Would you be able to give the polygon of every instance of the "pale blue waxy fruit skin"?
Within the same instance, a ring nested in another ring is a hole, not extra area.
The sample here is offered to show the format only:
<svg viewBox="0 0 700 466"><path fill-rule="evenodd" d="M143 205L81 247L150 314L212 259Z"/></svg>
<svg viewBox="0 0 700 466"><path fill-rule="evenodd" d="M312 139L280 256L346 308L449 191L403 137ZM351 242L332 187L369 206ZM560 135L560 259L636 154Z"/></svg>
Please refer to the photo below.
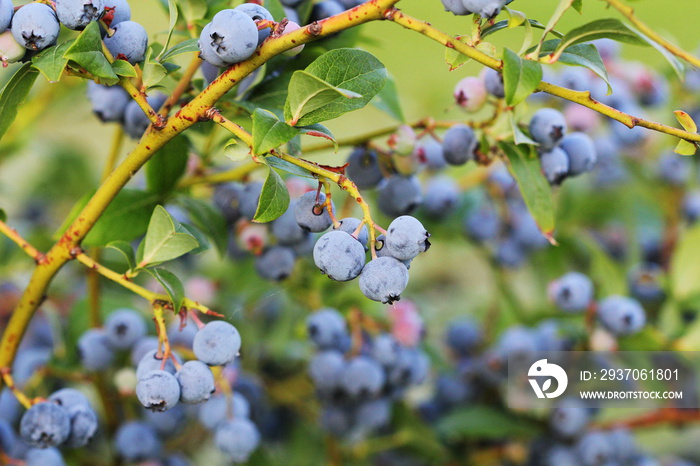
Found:
<svg viewBox="0 0 700 466"><path fill-rule="evenodd" d="M142 315L133 309L122 308L111 313L107 318L104 325L110 343L114 348L123 349L130 348L141 338L147 334L147 327Z"/></svg>
<svg viewBox="0 0 700 466"><path fill-rule="evenodd" d="M365 296L372 300L384 303L391 303L400 299L400 296L407 286L409 277L408 270L404 264L393 257L385 256L373 260L366 264L360 276L359 284L361 290Z"/></svg>
<svg viewBox="0 0 700 466"><path fill-rule="evenodd" d="M421 185L416 176L404 176L396 174L385 179L379 186L377 202L379 209L386 215L390 217L396 217L409 214L417 208L422 202L423 198Z"/></svg>
<svg viewBox="0 0 700 466"><path fill-rule="evenodd" d="M137 364L136 375L139 380L148 373L155 370L163 370L175 375L176 369L171 357L169 357L163 366L162 357L157 357L157 349L146 352Z"/></svg>
<svg viewBox="0 0 700 466"><path fill-rule="evenodd" d="M560 142L559 146L567 155L569 159L569 167L568 176L577 176L592 170L597 160L596 148L592 139L587 134L580 132L574 132L566 135Z"/></svg>
<svg viewBox="0 0 700 466"><path fill-rule="evenodd" d="M455 15L468 15L473 13L465 7L462 0L441 0L445 10L451 12Z"/></svg>
<svg viewBox="0 0 700 466"><path fill-rule="evenodd" d="M266 279L278 282L287 278L292 274L296 260L296 255L293 248L289 246L274 246L267 249L260 255L255 258L255 268L257 273L262 277Z"/></svg>
<svg viewBox="0 0 700 466"><path fill-rule="evenodd" d="M13 16L11 30L16 41L27 49L37 51L47 48L55 43L60 31L60 25L53 8L45 4L37 3L30 3L20 8Z"/></svg>
<svg viewBox="0 0 700 466"><path fill-rule="evenodd" d="M150 124L150 121L143 111L135 101L131 100L127 105L124 112L124 129L127 134L134 139L140 138L146 130ZM167 98L164 94L158 93L152 95L147 98L147 101L152 108L157 111L164 103Z"/></svg>
<svg viewBox="0 0 700 466"><path fill-rule="evenodd" d="M265 20L270 21L274 21L272 14L265 8L259 5L252 3L244 3L244 4L237 6L234 10L242 12L249 16L255 21ZM262 42L270 36L272 28L269 27L258 30L258 45L262 44Z"/></svg>
<svg viewBox="0 0 700 466"><path fill-rule="evenodd" d="M185 363L175 375L177 380L180 385L180 402L191 404L201 403L207 401L215 390L215 383L213 375L210 368L202 362L193 360Z"/></svg>
<svg viewBox="0 0 700 466"><path fill-rule="evenodd" d="M443 140L443 154L447 163L454 166L460 166L475 158L475 152L478 146L478 141L473 129L466 125L462 124L453 125L444 135Z"/></svg>
<svg viewBox="0 0 700 466"><path fill-rule="evenodd" d="M29 445L41 448L55 447L65 442L70 435L70 418L68 412L63 408L57 404L52 402L41 402L34 405L24 413L20 422L20 437Z"/></svg>
<svg viewBox="0 0 700 466"><path fill-rule="evenodd" d="M250 415L250 405L248 401L244 396L237 392L233 392L232 399L232 412L228 413L228 401L226 396L218 394L212 397L207 401L199 406L198 418L201 424L209 430L214 430L220 424L229 419L229 413L235 418L248 418Z"/></svg>
<svg viewBox="0 0 700 466"><path fill-rule="evenodd" d="M567 126L565 118L563 114L557 110L550 108L543 108L534 113L529 125L529 129L532 139L540 144L540 149L545 150L553 148L564 136L567 130Z"/></svg>
<svg viewBox="0 0 700 466"><path fill-rule="evenodd" d="M352 217L348 217L340 220L340 223L338 227L334 227L334 230L340 230L352 235L360 224L362 220ZM362 244L366 251L369 238L369 233L366 225L363 225L359 232L356 239Z"/></svg>
<svg viewBox="0 0 700 466"><path fill-rule="evenodd" d="M49 400L58 404L66 410L70 418L71 428L71 433L65 445L72 448L77 448L87 445L94 436L98 427L98 419L87 398L82 392L72 388L65 388L55 392L49 396Z"/></svg>
<svg viewBox="0 0 700 466"><path fill-rule="evenodd" d="M555 147L550 150L540 154L541 169L549 183L554 186L560 185L568 176L570 164L568 156L563 150L558 147Z"/></svg>
<svg viewBox="0 0 700 466"><path fill-rule="evenodd" d="M339 281L348 281L357 277L360 273L365 263L366 257L365 249L356 239L346 232L339 230L334 230L323 235L315 244L313 254L314 261L317 267L332 280Z"/></svg>
<svg viewBox="0 0 700 466"><path fill-rule="evenodd" d="M125 110L131 99L127 92L120 86L106 86L98 84L93 81L89 81L87 87L87 96L91 103L93 112L102 122L121 122L124 117Z"/></svg>
<svg viewBox="0 0 700 466"><path fill-rule="evenodd" d="M193 351L197 359L209 365L223 365L234 360L240 350L241 344L241 338L237 329L232 325L226 322L220 321L212 321L199 330L195 336L193 344Z"/></svg>
<svg viewBox="0 0 700 466"><path fill-rule="evenodd" d="M171 408L177 404L180 398L181 391L180 386L176 378L171 373L161 370L155 370L147 373L139 379L136 388L136 395L143 406L153 411L161 412Z"/></svg>
<svg viewBox="0 0 700 466"><path fill-rule="evenodd" d="M223 59L214 49L212 37L212 24L208 23L202 30L198 43L200 51L200 58L216 68L222 68L220 69L228 68L231 64Z"/></svg>
<svg viewBox="0 0 700 466"><path fill-rule="evenodd" d="M320 349L331 349L336 348L343 343L341 342L347 334L347 329L345 319L336 309L326 308L317 311L308 316L307 321L307 331L312 342Z"/></svg>
<svg viewBox="0 0 700 466"><path fill-rule="evenodd" d="M257 26L253 19L247 14L242 11L234 9L227 9L221 11L215 15L210 24L208 43L221 60L226 63L231 64L237 63L247 59L252 55L257 47L259 36Z"/></svg>
<svg viewBox="0 0 700 466"><path fill-rule="evenodd" d="M122 22L131 20L131 10L130 5L127 0L103 0L104 7L114 8L113 18L110 25L112 27Z"/></svg>
<svg viewBox="0 0 700 466"><path fill-rule="evenodd" d="M104 39L104 43L115 58L122 54L131 65L135 64L144 60L148 44L148 35L145 29L138 23L131 21L123 21L112 27L115 31L113 35Z"/></svg>
<svg viewBox="0 0 700 466"><path fill-rule="evenodd" d="M594 298L594 290L592 281L586 275L576 272L571 272L564 275L552 283L549 290L551 298L561 310L572 313L585 311Z"/></svg>
<svg viewBox="0 0 700 466"><path fill-rule="evenodd" d="M110 345L106 333L101 329L90 329L83 334L79 339L77 343L77 351L82 364L87 370L94 371L104 370L110 366L114 357L114 350Z"/></svg>
<svg viewBox="0 0 700 466"><path fill-rule="evenodd" d="M90 22L95 21L99 18L104 8L103 0L56 0L56 14L60 23L72 30L83 30Z"/></svg>
<svg viewBox="0 0 700 466"><path fill-rule="evenodd" d="M48 448L44 449L40 448L32 448L27 450L25 458L25 466L65 466L65 463L61 454L57 448Z"/></svg>
<svg viewBox="0 0 700 466"><path fill-rule="evenodd" d="M351 396L357 398L370 398L375 396L379 393L383 386L385 381L385 374L381 367L375 360L365 356L357 356L348 362L343 372L341 381L343 389Z"/></svg>
<svg viewBox="0 0 700 466"><path fill-rule="evenodd" d="M260 434L256 426L249 420L245 418L235 418L221 424L216 428L214 440L217 447L230 456L234 462L245 462L253 451L256 449L260 442Z"/></svg>
<svg viewBox="0 0 700 466"><path fill-rule="evenodd" d="M146 422L138 421L132 421L121 425L115 436L115 448L120 457L129 462L136 462L158 458L161 453L162 446L154 428Z"/></svg>
<svg viewBox="0 0 700 466"><path fill-rule="evenodd" d="M386 241L386 246L390 255L399 260L409 260L415 258L419 254L426 251L430 246L429 238L430 234L416 218L411 216L401 216L392 221L387 230Z"/></svg>
<svg viewBox="0 0 700 466"><path fill-rule="evenodd" d="M345 360L343 354L335 350L325 350L316 354L310 362L308 370L315 387L319 390L329 393L339 387L342 373L345 368Z"/></svg>
<svg viewBox="0 0 700 466"><path fill-rule="evenodd" d="M383 178L379 163L378 155L375 150L370 150L364 147L358 147L352 151L347 160L348 165L345 172L346 176L355 183L359 189L368 189L376 187Z"/></svg>
<svg viewBox="0 0 700 466"><path fill-rule="evenodd" d="M0 0L0 31L4 31L9 28L11 23L14 12L14 8L12 0Z"/></svg>
<svg viewBox="0 0 700 466"><path fill-rule="evenodd" d="M642 329L646 322L646 316L644 310L637 300L632 298L621 296L611 296L604 299L599 303L597 313L599 320L604 327L612 333L616 335L628 335L636 333Z"/></svg>
<svg viewBox="0 0 700 466"><path fill-rule="evenodd" d="M309 191L300 197L296 204L295 211L295 218L300 227L306 231L313 232L321 232L329 228L333 223L329 213L324 204L326 200L325 194L314 191Z"/></svg>

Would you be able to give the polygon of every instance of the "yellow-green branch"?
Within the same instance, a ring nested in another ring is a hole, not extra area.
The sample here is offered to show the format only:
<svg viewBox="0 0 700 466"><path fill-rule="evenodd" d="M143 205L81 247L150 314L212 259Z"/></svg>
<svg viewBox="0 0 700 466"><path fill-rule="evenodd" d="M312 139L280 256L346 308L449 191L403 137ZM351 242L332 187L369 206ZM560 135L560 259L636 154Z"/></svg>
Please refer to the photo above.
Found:
<svg viewBox="0 0 700 466"><path fill-rule="evenodd" d="M0 233L5 235L38 263L42 262L45 258L44 254L39 251L21 236L15 229L0 221Z"/></svg>

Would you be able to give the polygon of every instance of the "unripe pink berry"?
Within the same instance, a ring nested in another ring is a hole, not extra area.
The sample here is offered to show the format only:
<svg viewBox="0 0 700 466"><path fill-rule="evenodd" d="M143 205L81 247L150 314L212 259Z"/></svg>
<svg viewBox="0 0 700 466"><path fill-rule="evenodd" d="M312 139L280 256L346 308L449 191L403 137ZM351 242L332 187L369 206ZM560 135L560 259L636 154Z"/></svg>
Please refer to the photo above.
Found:
<svg viewBox="0 0 700 466"><path fill-rule="evenodd" d="M482 108L486 101L487 97L487 91L484 82L479 77L467 77L458 82L454 91L454 96L456 103L468 112L475 112Z"/></svg>
<svg viewBox="0 0 700 466"><path fill-rule="evenodd" d="M289 21L284 29L284 33L287 34L295 31L301 28L301 26L295 22ZM303 44L284 52L284 55L289 56L295 56L302 52L304 48L304 44Z"/></svg>

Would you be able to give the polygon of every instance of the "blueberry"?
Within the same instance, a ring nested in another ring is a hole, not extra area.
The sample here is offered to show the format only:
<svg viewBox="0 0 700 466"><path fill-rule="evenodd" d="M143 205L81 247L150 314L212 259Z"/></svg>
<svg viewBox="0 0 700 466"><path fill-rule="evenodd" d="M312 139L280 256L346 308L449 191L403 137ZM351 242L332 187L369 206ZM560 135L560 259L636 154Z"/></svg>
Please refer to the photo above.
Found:
<svg viewBox="0 0 700 466"><path fill-rule="evenodd" d="M133 65L144 60L146 51L148 44L148 35L145 29L138 23L131 21L123 21L113 26L114 32L112 36L104 39L105 44L115 59L123 58Z"/></svg>
<svg viewBox="0 0 700 466"><path fill-rule="evenodd" d="M565 152L557 146L548 151L540 153L541 168L544 175L551 185L556 186L560 185L569 175L570 163L566 152Z"/></svg>
<svg viewBox="0 0 700 466"><path fill-rule="evenodd" d="M322 410L319 422L323 430L328 432L333 435L338 436L346 435L351 428L352 424L352 414L349 409L342 406L330 405L325 405Z"/></svg>
<svg viewBox="0 0 700 466"><path fill-rule="evenodd" d="M485 68L482 75L486 89L489 93L495 97L500 98L504 98L505 94L503 78L502 74L495 70L490 68Z"/></svg>
<svg viewBox="0 0 700 466"><path fill-rule="evenodd" d="M49 361L51 357L51 350L46 348L27 347L29 348L20 348L17 355L15 363L14 375L15 383L20 387L24 385L40 368L45 366Z"/></svg>
<svg viewBox="0 0 700 466"><path fill-rule="evenodd" d="M187 414L183 405L179 404L165 411L152 411L148 409L143 409L145 419L155 430L160 437L163 438L171 437L178 433L183 428L186 423L186 416Z"/></svg>
<svg viewBox="0 0 700 466"><path fill-rule="evenodd" d="M296 220L295 209L297 203L294 199L290 204L285 213L273 221L271 225L271 230L273 234L277 239L278 243L286 245L293 245L302 242L306 237L306 231L300 227Z"/></svg>
<svg viewBox="0 0 700 466"><path fill-rule="evenodd" d="M386 398L380 398L375 400L365 401L358 406L356 412L356 418L357 426L361 429L370 431L375 430L388 425L391 419L391 410L392 404L390 400Z"/></svg>
<svg viewBox="0 0 700 466"><path fill-rule="evenodd" d="M597 160L596 151L593 141L587 134L579 132L573 132L565 136L559 143L560 148L565 152L568 157L569 163L568 176L577 176L581 174L592 170Z"/></svg>
<svg viewBox="0 0 700 466"><path fill-rule="evenodd" d="M14 425L19 418L21 411L21 405L10 389L6 388L0 392L0 419L5 420Z"/></svg>
<svg viewBox="0 0 700 466"><path fill-rule="evenodd" d="M321 391L327 393L331 393L340 386L342 374L346 367L345 359L339 351L333 350L326 350L317 353L309 363L309 374L316 388Z"/></svg>
<svg viewBox="0 0 700 466"><path fill-rule="evenodd" d="M3 66L10 63L14 63L22 59L27 54L27 49L17 42L12 34L12 31L8 29L0 33L0 61Z"/></svg>
<svg viewBox="0 0 700 466"><path fill-rule="evenodd" d="M335 230L343 231L351 235L354 233L359 226L362 221L358 219L353 217L348 217L339 221L339 225L332 228ZM367 251L367 246L369 239L369 233L366 225L363 225L358 234L356 239Z"/></svg>
<svg viewBox="0 0 700 466"><path fill-rule="evenodd" d="M338 1L334 0L322 0L314 5L311 15L311 22L316 21L320 21L329 17L343 13L345 9Z"/></svg>
<svg viewBox="0 0 700 466"><path fill-rule="evenodd" d="M213 197L214 204L218 207L228 224L233 224L239 220L242 215L240 207L243 185L237 183L219 184L215 189Z"/></svg>
<svg viewBox="0 0 700 466"><path fill-rule="evenodd" d="M171 373L161 370L155 370L147 373L138 379L136 390L137 397L143 406L153 411L161 412L171 408L177 404L180 398L181 391L177 379Z"/></svg>
<svg viewBox="0 0 700 466"><path fill-rule="evenodd" d="M598 306L598 317L602 325L613 334L618 335L628 335L636 333L642 329L646 321L646 316L644 310L638 302L632 298L620 296L611 296L601 301Z"/></svg>
<svg viewBox="0 0 700 466"><path fill-rule="evenodd" d="M191 349L196 334L198 330L192 319L186 319L184 327L180 328L181 323L179 318L175 318L168 327L168 336L171 346L179 346Z"/></svg>
<svg viewBox="0 0 700 466"><path fill-rule="evenodd" d="M429 238L430 234L416 218L409 216L401 216L392 221L387 230L386 241L386 246L390 254L395 258L401 260L409 260L414 258L419 254L428 250L430 246Z"/></svg>
<svg viewBox="0 0 700 466"><path fill-rule="evenodd" d="M98 419L86 396L76 389L66 388L55 392L50 396L48 400L56 403L65 409L69 416L71 425L71 433L65 445L74 448L81 447L87 445L94 436L98 427Z"/></svg>
<svg viewBox="0 0 700 466"><path fill-rule="evenodd" d="M451 12L455 15L468 15L473 13L469 10L463 4L462 0L441 0L445 10Z"/></svg>
<svg viewBox="0 0 700 466"><path fill-rule="evenodd" d="M163 370L171 374L175 374L176 370L174 363L170 357L166 360L165 365L163 365L163 358L157 356L157 349L146 352L138 363L136 373L137 379L140 379L150 372L156 370Z"/></svg>
<svg viewBox="0 0 700 466"><path fill-rule="evenodd" d="M146 460L159 458L161 451L161 443L154 429L150 424L140 421L131 421L125 423L120 426L115 435L115 447L118 454L125 460L129 462L140 462Z"/></svg>
<svg viewBox="0 0 700 466"><path fill-rule="evenodd" d="M243 217L252 220L254 217L258 206L260 194L262 190L263 183L259 181L254 181L246 184L243 188L240 199L240 211Z"/></svg>
<svg viewBox="0 0 700 466"><path fill-rule="evenodd" d="M481 345L483 336L481 329L474 320L465 318L453 322L448 326L445 337L446 343L454 353L460 356L466 356L473 353Z"/></svg>
<svg viewBox="0 0 700 466"><path fill-rule="evenodd" d="M473 395L471 386L467 384L456 375L441 374L437 379L435 386L436 398L441 403L449 407L453 407L468 401L471 396Z"/></svg>
<svg viewBox="0 0 700 466"><path fill-rule="evenodd" d="M54 44L58 37L60 30L60 25L53 8L46 4L40 3L30 3L23 6L15 12L12 21L11 31L16 41L27 49L37 51L42 50Z"/></svg>
<svg viewBox="0 0 700 466"><path fill-rule="evenodd" d="M535 333L528 328L520 325L516 325L509 328L501 334L496 345L496 352L504 359L511 357L523 357L532 355L537 349L537 341Z"/></svg>
<svg viewBox="0 0 700 466"><path fill-rule="evenodd" d="M374 360L365 356L357 356L349 361L343 372L341 378L342 388L351 396L355 398L370 398L379 394L385 382L385 375L381 366Z"/></svg>
<svg viewBox="0 0 700 466"><path fill-rule="evenodd" d="M468 112L475 112L481 109L485 104L487 97L487 91L483 80L477 77L466 77L459 81L455 87L453 95L455 100L458 105Z"/></svg>
<svg viewBox="0 0 700 466"><path fill-rule="evenodd" d="M300 197L297 202L294 211L296 220L300 227L306 231L313 232L321 232L329 228L333 223L329 213L324 205L326 198L325 193L314 191L309 191Z"/></svg>
<svg viewBox="0 0 700 466"><path fill-rule="evenodd" d="M478 147L478 141L473 129L466 125L462 124L456 124L449 129L444 135L443 140L443 152L446 162L451 165L460 166L475 158L475 153Z"/></svg>
<svg viewBox="0 0 700 466"><path fill-rule="evenodd" d="M209 45L217 56L224 62L230 64L238 63L250 57L257 47L259 35L256 23L247 13L237 9L226 9L220 11L213 18L209 30L209 38L204 38L205 45Z"/></svg>
<svg viewBox="0 0 700 466"><path fill-rule="evenodd" d="M130 348L141 338L146 335L147 329L146 324L140 313L131 309L122 308L111 313L107 318L104 325L108 340L111 346L118 349L126 349Z"/></svg>
<svg viewBox="0 0 700 466"><path fill-rule="evenodd" d="M691 159L672 152L663 155L658 162L658 170L659 176L663 182L673 186L682 186L686 184L690 178L692 173L692 161Z"/></svg>
<svg viewBox="0 0 700 466"><path fill-rule="evenodd" d="M345 319L337 310L329 308L325 308L311 314L307 319L306 325L309 336L315 345L321 349L329 349L338 348L347 335L347 331Z"/></svg>
<svg viewBox="0 0 700 466"><path fill-rule="evenodd" d="M616 446L611 443L609 438L605 433L598 431L590 431L583 435L576 444L577 453L582 466L599 466L604 465L613 459Z"/></svg>
<svg viewBox="0 0 700 466"><path fill-rule="evenodd" d="M348 281L357 277L360 273L365 263L366 255L364 247L354 238L349 234L343 231L335 230L327 233L321 236L314 247L313 254L314 261L317 267L332 280L339 281Z"/></svg>
<svg viewBox="0 0 700 466"><path fill-rule="evenodd" d="M135 343L133 347L131 352L130 359L132 365L137 366L146 354L150 352L158 349L159 342L158 337L154 336L144 336Z"/></svg>
<svg viewBox="0 0 700 466"><path fill-rule="evenodd" d="M200 423L210 430L214 430L219 424L224 422L230 418L248 418L250 415L250 405L247 399L238 392L234 392L231 398L231 411L229 414L229 397L222 395L216 395L211 398L200 406L198 416Z"/></svg>
<svg viewBox="0 0 700 466"><path fill-rule="evenodd" d="M346 176L360 189L370 189L376 187L383 178L379 163L379 159L376 151L362 147L357 147L351 153L348 159L345 171Z"/></svg>
<svg viewBox="0 0 700 466"><path fill-rule="evenodd" d="M267 249L255 259L255 268L257 273L263 278L274 281L282 281L290 276L295 265L296 257L294 250L290 247L286 246L274 246Z"/></svg>
<svg viewBox="0 0 700 466"><path fill-rule="evenodd" d="M443 219L453 212L457 208L459 200L460 192L458 185L451 177L445 176L440 176L433 179L429 182L425 190L422 208L426 215L434 219Z"/></svg>
<svg viewBox="0 0 700 466"><path fill-rule="evenodd" d="M496 239L501 229L501 219L498 213L490 202L484 204L468 213L465 219L464 225L464 229L467 236L478 242L483 242Z"/></svg>
<svg viewBox="0 0 700 466"><path fill-rule="evenodd" d="M396 217L412 213L422 203L422 189L416 176L404 176L396 174L389 177L379 186L377 202L379 209L386 215L390 217Z"/></svg>
<svg viewBox="0 0 700 466"><path fill-rule="evenodd" d="M193 345L193 350L196 357L201 361L209 365L223 365L233 361L238 354L241 346L241 338L237 329L232 325L226 322L220 321L212 321L199 330L195 337Z"/></svg>
<svg viewBox="0 0 700 466"><path fill-rule="evenodd" d="M397 362L400 349L399 342L391 334L383 333L373 339L372 343L371 354L374 359L385 367L393 366Z"/></svg>
<svg viewBox="0 0 700 466"><path fill-rule="evenodd" d="M12 0L0 0L0 31L6 31L10 26L14 12L14 8Z"/></svg>
<svg viewBox="0 0 700 466"><path fill-rule="evenodd" d="M215 383L213 375L210 368L205 364L199 361L187 361L175 375L180 387L180 402L192 404L201 403L209 399L215 390Z"/></svg>
<svg viewBox="0 0 700 466"><path fill-rule="evenodd" d="M200 49L199 57L207 64L216 68L228 68L232 63L225 60L216 52L215 44L213 40L212 26L211 22L202 29L198 43L199 51ZM213 81L217 75L218 77L218 71L212 80Z"/></svg>
<svg viewBox="0 0 700 466"><path fill-rule="evenodd" d="M98 20L104 9L103 0L56 0L56 14L60 22L69 29L76 30L83 30L90 22Z"/></svg>
<svg viewBox="0 0 700 466"><path fill-rule="evenodd" d="M57 404L52 402L41 402L34 405L26 411L22 417L19 428L21 438L29 445L41 448L55 447L65 442L70 437L70 418L68 412L63 408Z"/></svg>
<svg viewBox="0 0 700 466"><path fill-rule="evenodd" d="M529 124L529 129L532 139L539 143L542 150L548 150L553 148L565 135L567 127L564 115L557 110L550 108L542 108L534 114Z"/></svg>
<svg viewBox="0 0 700 466"><path fill-rule="evenodd" d="M93 113L103 122L122 122L126 108L131 99L129 95L121 86L105 86L98 84L93 81L88 81L87 96L91 103Z"/></svg>
<svg viewBox="0 0 700 466"><path fill-rule="evenodd" d="M663 274L663 270L659 265L652 263L640 263L634 267L629 271L627 279L630 292L635 298L645 303L660 303L665 297L665 293L662 286Z"/></svg>
<svg viewBox="0 0 700 466"><path fill-rule="evenodd" d="M685 194L683 201L683 214L687 222L691 223L695 223L700 217L700 190L694 190Z"/></svg>
<svg viewBox="0 0 700 466"><path fill-rule="evenodd" d="M348 10L363 4L369 0L338 0L343 7L347 10Z"/></svg>
<svg viewBox="0 0 700 466"><path fill-rule="evenodd" d="M490 19L499 14L502 8L509 1L505 0L463 0L463 3L466 8L480 15L485 18Z"/></svg>
<svg viewBox="0 0 700 466"><path fill-rule="evenodd" d="M216 446L230 457L235 462L243 462L247 461L250 455L258 446L260 442L260 434L256 426L250 420L241 417L221 423L216 429L214 439Z"/></svg>
<svg viewBox="0 0 700 466"><path fill-rule="evenodd" d="M245 3L238 6L233 10L243 12L256 22L261 20L274 21L272 14L268 10L261 6L253 3ZM268 27L258 30L258 45L263 44L261 43L271 35L271 28Z"/></svg>
<svg viewBox="0 0 700 466"><path fill-rule="evenodd" d="M296 22L292 20L289 20L284 30L285 35L301 29L301 26ZM305 43L295 47L284 52L283 55L286 56L293 57L301 53L305 47Z"/></svg>
<svg viewBox="0 0 700 466"><path fill-rule="evenodd" d="M191 466L191 462L184 456L176 453L177 454L172 454L167 457L163 460L162 466Z"/></svg>
<svg viewBox="0 0 700 466"><path fill-rule="evenodd" d="M390 257L396 259L391 253L386 245L386 237L383 233L376 238L376 243L375 245L377 257ZM410 269L411 264L414 259L410 259L406 260L399 260L408 269Z"/></svg>
<svg viewBox="0 0 700 466"><path fill-rule="evenodd" d="M442 144L440 143L432 137L425 137L418 142L416 146L416 154L420 162L425 164L429 168L433 170L440 170L446 167L447 163L444 156Z"/></svg>
<svg viewBox="0 0 700 466"><path fill-rule="evenodd" d="M612 135L619 144L625 147L631 147L642 143L645 139L647 134L645 128L638 126L631 128L620 122L616 121L611 121L610 130L611 128ZM621 111L629 114L638 115L642 115L642 111L635 105L623 105L625 106L616 107Z"/></svg>
<svg viewBox="0 0 700 466"><path fill-rule="evenodd" d="M114 9L113 18L110 24L111 28L118 24L125 21L129 21L131 18L131 9L128 0L103 0L104 6L109 7Z"/></svg>
<svg viewBox="0 0 700 466"><path fill-rule="evenodd" d="M11 456L13 450L18 439L12 426L10 420L0 417L0 451L1 451L10 456Z"/></svg>
<svg viewBox="0 0 700 466"><path fill-rule="evenodd" d="M143 111L135 101L131 100L127 105L124 112L124 130L132 139L139 139L150 125L150 121ZM147 100L148 104L156 111L164 104L167 98L164 94L157 93L148 97Z"/></svg>
<svg viewBox="0 0 700 466"><path fill-rule="evenodd" d="M551 449L547 450L544 454L542 466L578 466L580 465L577 453L573 448L562 446L564 445L554 445Z"/></svg>
<svg viewBox="0 0 700 466"><path fill-rule="evenodd" d="M582 312L586 310L594 297L593 283L586 275L575 272L570 272L551 283L548 290L550 297L554 302L557 307L566 312Z"/></svg>
<svg viewBox="0 0 700 466"><path fill-rule="evenodd" d="M55 448L48 448L44 449L40 448L30 448L26 453L24 466L65 466L65 463L59 450Z"/></svg>
<svg viewBox="0 0 700 466"><path fill-rule="evenodd" d="M589 408L580 400L572 398L564 398L552 409L549 419L549 425L553 432L558 436L566 439L578 437L585 429L591 417Z"/></svg>
<svg viewBox="0 0 700 466"><path fill-rule="evenodd" d="M360 276L359 284L360 288L364 295L370 299L384 303L392 303L399 300L401 295L408 283L408 271L405 265L393 257L386 256L376 258L365 265Z"/></svg>
<svg viewBox="0 0 700 466"><path fill-rule="evenodd" d="M106 369L111 365L114 357L114 351L109 343L109 339L105 331L101 329L90 329L83 334L78 340L77 345L77 351L82 365L89 371L98 371Z"/></svg>
<svg viewBox="0 0 700 466"><path fill-rule="evenodd" d="M200 69L204 78L204 85L207 86L217 79L220 73L220 67L214 65L208 61L204 61L201 65ZM200 53L200 58L204 59L204 58Z"/></svg>

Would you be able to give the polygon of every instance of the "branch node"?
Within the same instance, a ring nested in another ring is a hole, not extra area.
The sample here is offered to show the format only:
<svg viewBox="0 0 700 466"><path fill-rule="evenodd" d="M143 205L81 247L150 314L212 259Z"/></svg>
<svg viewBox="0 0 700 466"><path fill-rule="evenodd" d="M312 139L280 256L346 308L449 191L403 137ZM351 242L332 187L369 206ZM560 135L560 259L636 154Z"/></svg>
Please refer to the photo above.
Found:
<svg viewBox="0 0 700 466"><path fill-rule="evenodd" d="M308 26L308 30L311 35L314 36L319 36L322 32L322 25L320 22L316 21L314 22Z"/></svg>

